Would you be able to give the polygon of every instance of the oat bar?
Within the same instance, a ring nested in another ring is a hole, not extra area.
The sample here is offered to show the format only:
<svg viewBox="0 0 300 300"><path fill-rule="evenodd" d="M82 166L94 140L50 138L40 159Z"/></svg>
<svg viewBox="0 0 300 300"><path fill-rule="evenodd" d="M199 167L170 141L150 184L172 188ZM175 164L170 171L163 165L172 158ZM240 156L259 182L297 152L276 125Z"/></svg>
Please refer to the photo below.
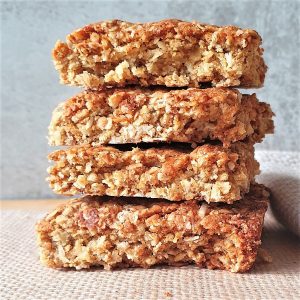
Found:
<svg viewBox="0 0 300 300"><path fill-rule="evenodd" d="M218 27L218 26L202 24L198 22L186 22L178 20L167 20L151 23L132 23L116 20L90 24L67 35L67 42L58 41L53 51L54 64L59 73L61 83L80 86L93 89L98 89L104 86L122 87L134 84L143 86L160 85L171 87L179 87L188 86L197 87L203 83L219 86L262 87L267 68L262 57L261 38L255 30L243 29L233 26Z"/></svg>
<svg viewBox="0 0 300 300"><path fill-rule="evenodd" d="M248 270L254 263L259 245L264 216L268 201L268 193L262 185L253 185L249 194L232 205L222 204L208 204L194 201L170 202L156 199L152 201L135 198L128 198L87 196L81 199L75 199L63 205L52 212L37 224L37 232L40 251L40 259L44 265L55 268L74 267L78 269L94 266L102 266L106 269L118 267L149 267L153 265L162 264L174 265L192 263L200 267L206 267L210 269L224 269L233 272L243 272Z"/></svg>
<svg viewBox="0 0 300 300"><path fill-rule="evenodd" d="M265 134L273 132L272 112L269 105L258 101L255 94L251 95L242 95L238 91L224 88L174 90L129 88L127 89L110 89L99 91L85 91L60 104L54 111L49 129L49 143L54 146L90 144L94 146L105 144L116 144L150 142L173 142L200 143L207 139L221 141L225 147L235 142L246 139L250 142L260 142Z"/></svg>
<svg viewBox="0 0 300 300"><path fill-rule="evenodd" d="M56 194L71 195L82 194L93 195L130 196L156 198L162 198L174 201L200 199L210 202L224 202L231 203L240 199L249 189L250 183L259 171L259 166L254 157L254 149L252 145L238 143L227 149L217 145L205 144L194 149L187 147L159 147L147 149L136 148L126 151L110 147L100 146L96 147L84 146L72 147L68 149L55 151L49 155L49 159L55 163L48 170L49 175L48 180L50 186Z"/></svg>

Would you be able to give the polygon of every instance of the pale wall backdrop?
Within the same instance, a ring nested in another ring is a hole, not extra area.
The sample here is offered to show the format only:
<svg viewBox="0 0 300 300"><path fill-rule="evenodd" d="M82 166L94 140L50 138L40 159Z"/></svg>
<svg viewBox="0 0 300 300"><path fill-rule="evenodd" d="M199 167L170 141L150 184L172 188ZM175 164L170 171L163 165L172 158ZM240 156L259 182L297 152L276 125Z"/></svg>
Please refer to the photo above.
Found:
<svg viewBox="0 0 300 300"><path fill-rule="evenodd" d="M132 21L152 21L167 18L177 18L221 25L231 24L256 29L263 37L265 52L265 59L269 68L264 88L257 90L259 98L270 103L275 113L276 135L268 136L258 149L299 150L299 15L299 1L266 1L262 0L244 1L209 0L203 1L154 1L1 1L1 24L2 29L1 52L1 167L1 198L27 198L56 197L50 190L44 180L48 164L46 156L50 149L47 145L47 127L53 110L57 104L80 90L80 89L59 85L58 76L52 64L50 53L57 39L64 39L66 35L75 29L91 22L116 18Z"/></svg>

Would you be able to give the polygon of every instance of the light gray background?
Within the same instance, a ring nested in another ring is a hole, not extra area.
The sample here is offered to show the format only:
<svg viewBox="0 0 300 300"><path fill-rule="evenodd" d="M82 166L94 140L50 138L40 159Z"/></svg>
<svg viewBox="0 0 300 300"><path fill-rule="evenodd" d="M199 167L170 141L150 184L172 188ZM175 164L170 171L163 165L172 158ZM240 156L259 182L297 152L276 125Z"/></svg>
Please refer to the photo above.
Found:
<svg viewBox="0 0 300 300"><path fill-rule="evenodd" d="M51 50L57 39L64 39L66 35L75 29L92 22L116 18L132 21L150 21L168 18L177 18L221 25L230 24L256 29L263 37L265 52L265 59L269 67L265 87L256 91L260 99L270 103L275 113L276 135L268 136L258 149L299 150L299 14L299 1L266 1L262 0L244 1L218 1L214 0L198 1L146 1L1 1L1 16L2 33L1 48L1 174L1 198L29 198L56 197L50 190L44 180L48 163L45 155L52 150L47 146L46 135L52 111L57 104L80 90L60 85L51 60Z"/></svg>

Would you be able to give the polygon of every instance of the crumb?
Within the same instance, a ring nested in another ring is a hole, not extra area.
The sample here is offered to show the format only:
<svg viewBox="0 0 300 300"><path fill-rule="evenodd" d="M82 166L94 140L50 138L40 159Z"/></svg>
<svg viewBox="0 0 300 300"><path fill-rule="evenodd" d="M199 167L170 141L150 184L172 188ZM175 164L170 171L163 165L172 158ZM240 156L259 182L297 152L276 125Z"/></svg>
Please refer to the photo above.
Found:
<svg viewBox="0 0 300 300"><path fill-rule="evenodd" d="M271 255L270 254L267 250L263 248L259 248L258 251L258 259L257 257L258 262L261 262L272 263L273 260Z"/></svg>
<svg viewBox="0 0 300 300"><path fill-rule="evenodd" d="M164 294L166 297L172 297L173 295L171 292L167 291L165 291Z"/></svg>

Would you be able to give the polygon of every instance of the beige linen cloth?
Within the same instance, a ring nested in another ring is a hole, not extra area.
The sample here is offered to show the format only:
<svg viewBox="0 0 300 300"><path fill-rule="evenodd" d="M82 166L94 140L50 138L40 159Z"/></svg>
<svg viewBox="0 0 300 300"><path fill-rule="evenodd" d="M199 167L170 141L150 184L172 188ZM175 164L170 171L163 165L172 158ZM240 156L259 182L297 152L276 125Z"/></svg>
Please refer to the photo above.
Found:
<svg viewBox="0 0 300 300"><path fill-rule="evenodd" d="M0 280L1 290L0 299L7 299L142 299L244 299L300 299L300 289L299 260L300 256L299 243L297 236L288 231L276 221L270 211L267 213L263 238L263 247L272 255L273 263L257 262L254 267L249 273L241 274L234 274L224 271L216 271L201 269L193 266L177 267L159 267L146 270L142 269L132 269L109 271L98 269L76 271L72 270L62 271L45 268L39 263L36 246L34 228L36 221L44 216L45 211L38 212L34 211L11 210L2 212L1 219L1 273ZM262 172L258 181L268 184L272 189L276 204L284 200L283 207L288 209L281 215L285 223L292 227L297 225L296 221L291 222L287 215L290 211L295 216L299 210L299 154L295 153L263 151L257 151L257 157L261 164Z"/></svg>

